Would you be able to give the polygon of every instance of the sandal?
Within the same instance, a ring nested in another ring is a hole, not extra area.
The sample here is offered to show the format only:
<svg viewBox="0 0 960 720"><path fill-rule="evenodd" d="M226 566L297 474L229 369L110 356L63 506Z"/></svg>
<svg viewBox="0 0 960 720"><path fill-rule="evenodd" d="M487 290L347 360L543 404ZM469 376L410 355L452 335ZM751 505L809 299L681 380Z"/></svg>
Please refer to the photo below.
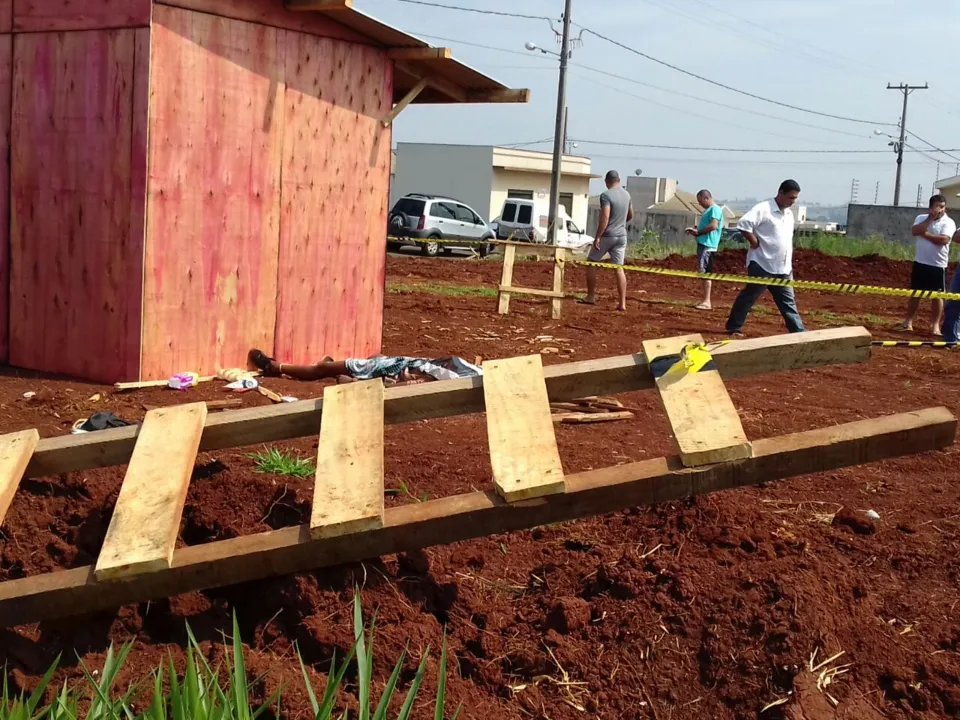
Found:
<svg viewBox="0 0 960 720"><path fill-rule="evenodd" d="M271 372L270 367L276 361L268 356L260 350L255 348L250 350L248 354L248 362L259 370L264 375L271 375L276 376L280 374L279 372Z"/></svg>

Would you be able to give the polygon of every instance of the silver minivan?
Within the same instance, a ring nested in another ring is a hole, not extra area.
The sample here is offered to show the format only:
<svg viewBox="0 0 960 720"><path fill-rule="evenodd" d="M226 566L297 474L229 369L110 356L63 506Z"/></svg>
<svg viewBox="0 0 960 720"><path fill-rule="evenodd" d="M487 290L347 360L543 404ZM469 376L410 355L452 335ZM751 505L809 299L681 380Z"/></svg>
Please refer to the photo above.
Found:
<svg viewBox="0 0 960 720"><path fill-rule="evenodd" d="M423 255L433 257L441 251L448 253L455 249L475 249L482 257L493 251L493 245L472 243L457 245L456 240L482 241L495 239L494 233L484 220L469 206L455 199L414 193L406 195L398 200L391 211L388 220L388 250L410 245L419 247ZM438 242L442 240L450 240L454 242Z"/></svg>

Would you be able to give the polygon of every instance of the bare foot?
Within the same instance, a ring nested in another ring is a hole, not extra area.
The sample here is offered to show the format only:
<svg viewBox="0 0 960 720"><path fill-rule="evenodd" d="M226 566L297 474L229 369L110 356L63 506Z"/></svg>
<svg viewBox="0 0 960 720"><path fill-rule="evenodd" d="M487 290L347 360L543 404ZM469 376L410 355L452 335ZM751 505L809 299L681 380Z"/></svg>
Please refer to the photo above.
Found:
<svg viewBox="0 0 960 720"><path fill-rule="evenodd" d="M932 334L937 337L940 337L942 334L942 329L936 326L932 328Z"/></svg>
<svg viewBox="0 0 960 720"><path fill-rule="evenodd" d="M622 312L626 312L627 308L624 306L618 305L616 309L617 311Z"/></svg>
<svg viewBox="0 0 960 720"><path fill-rule="evenodd" d="M709 303L701 303L697 305L696 304L695 309L702 310L711 310L713 306Z"/></svg>

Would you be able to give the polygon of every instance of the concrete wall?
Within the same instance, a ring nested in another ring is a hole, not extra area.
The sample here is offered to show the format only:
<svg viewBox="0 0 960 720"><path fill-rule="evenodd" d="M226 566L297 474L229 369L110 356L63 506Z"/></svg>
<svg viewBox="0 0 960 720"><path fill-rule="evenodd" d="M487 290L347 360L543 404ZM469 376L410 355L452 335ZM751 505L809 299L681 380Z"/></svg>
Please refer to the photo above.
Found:
<svg viewBox="0 0 960 720"><path fill-rule="evenodd" d="M917 216L926 212L924 207L903 206L897 207L892 206L860 205L850 204L848 208L847 235L852 238L862 238L879 234L889 241L895 241L910 245L916 242L911 235L911 229ZM947 207L949 216L960 225L960 209Z"/></svg>
<svg viewBox="0 0 960 720"><path fill-rule="evenodd" d="M538 172L525 172L498 168L494 170L489 202L489 215L484 216L488 220L498 216L509 190L528 190L535 193L539 191L549 193L550 175ZM573 195L573 206L570 211L571 220L582 230L586 228L588 212L587 208L589 192L590 178L583 176L565 176L561 175L560 194L568 193ZM480 208L475 209L483 216Z"/></svg>
<svg viewBox="0 0 960 720"><path fill-rule="evenodd" d="M468 146L408 143L399 143L397 147L396 174L390 189L390 207L404 194L417 193L447 196L470 205L484 220L489 220L491 211L495 214L499 211L499 204L495 209L491 209L491 189L493 178L492 155L494 150L488 146Z"/></svg>
<svg viewBox="0 0 960 720"><path fill-rule="evenodd" d="M641 212L654 205L669 200L675 195L678 185L676 180L666 178L639 176L632 176L627 178L625 187L630 194L636 212Z"/></svg>

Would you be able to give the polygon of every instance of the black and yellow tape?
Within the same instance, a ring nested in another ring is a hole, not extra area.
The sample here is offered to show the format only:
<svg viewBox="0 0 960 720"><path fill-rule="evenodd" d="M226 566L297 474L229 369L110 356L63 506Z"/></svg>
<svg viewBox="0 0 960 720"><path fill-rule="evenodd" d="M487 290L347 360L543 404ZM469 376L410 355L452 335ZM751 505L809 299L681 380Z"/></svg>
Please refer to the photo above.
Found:
<svg viewBox="0 0 960 720"><path fill-rule="evenodd" d="M960 347L960 342L934 341L919 341L897 340L874 340L871 344L877 347L924 347L945 348Z"/></svg>
<svg viewBox="0 0 960 720"><path fill-rule="evenodd" d="M668 376L676 376L716 370L716 366L711 353L711 349L726 344L730 341L714 343L709 347L703 343L688 343L680 353L659 357L648 364L655 380Z"/></svg>
<svg viewBox="0 0 960 720"><path fill-rule="evenodd" d="M930 299L960 300L960 293L916 290L846 283L839 283L754 277L713 273L698 273L693 271L675 270L662 268L626 265L622 266L608 263L574 260L572 264L588 267L595 267L611 269L622 269L628 271L685 278L770 286L789 287L800 289L849 294L874 295L911 298Z"/></svg>

